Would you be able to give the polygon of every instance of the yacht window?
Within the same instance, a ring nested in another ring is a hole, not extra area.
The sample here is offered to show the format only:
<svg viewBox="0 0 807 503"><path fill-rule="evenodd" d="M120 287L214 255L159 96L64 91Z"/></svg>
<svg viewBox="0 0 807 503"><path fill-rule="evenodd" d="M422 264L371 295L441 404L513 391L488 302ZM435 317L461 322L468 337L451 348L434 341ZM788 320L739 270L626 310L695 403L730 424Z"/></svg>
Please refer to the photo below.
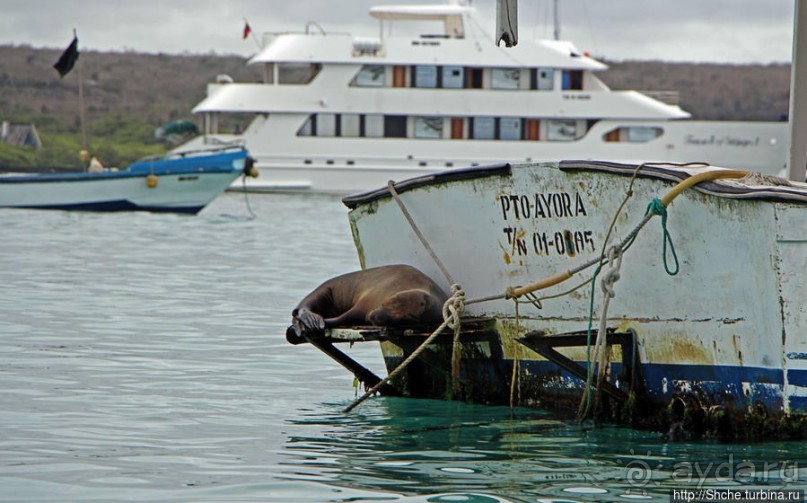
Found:
<svg viewBox="0 0 807 503"><path fill-rule="evenodd" d="M407 74L405 66L393 66L393 87L406 87L407 83Z"/></svg>
<svg viewBox="0 0 807 503"><path fill-rule="evenodd" d="M649 127L643 126L639 127L636 126L627 128L627 141L632 142L647 142L661 136L662 132L662 129L657 127Z"/></svg>
<svg viewBox="0 0 807 503"><path fill-rule="evenodd" d="M437 88L437 66L430 66L420 65L414 67L413 76L413 87L422 88Z"/></svg>
<svg viewBox="0 0 807 503"><path fill-rule="evenodd" d="M383 115L372 115L364 115L364 136L369 137L384 137L384 132L385 120Z"/></svg>
<svg viewBox="0 0 807 503"><path fill-rule="evenodd" d="M577 120L547 120L547 139L551 141L574 141L577 137Z"/></svg>
<svg viewBox="0 0 807 503"><path fill-rule="evenodd" d="M466 83L466 88L479 89L483 88L483 68L467 68L466 71L467 78Z"/></svg>
<svg viewBox="0 0 807 503"><path fill-rule="evenodd" d="M499 136L501 140L520 140L522 136L521 132L522 128L522 121L520 118L502 117L499 122L500 135Z"/></svg>
<svg viewBox="0 0 807 503"><path fill-rule="evenodd" d="M491 71L491 87L494 89L519 89L520 75L520 69L492 68Z"/></svg>
<svg viewBox="0 0 807 503"><path fill-rule="evenodd" d="M603 135L603 140L606 142L620 142L621 133L620 135L621 128L616 128L609 131Z"/></svg>
<svg viewBox="0 0 807 503"><path fill-rule="evenodd" d="M445 66L441 68L442 83L442 87L445 88L455 89L464 87L464 82L465 76L463 67L455 66Z"/></svg>
<svg viewBox="0 0 807 503"><path fill-rule="evenodd" d="M525 132L524 139L535 141L540 140L540 121L537 119L526 119L524 128Z"/></svg>
<svg viewBox="0 0 807 503"><path fill-rule="evenodd" d="M562 90L583 90L583 74L582 70L568 70L562 72Z"/></svg>
<svg viewBox="0 0 807 503"><path fill-rule="evenodd" d="M278 63L278 84L307 84L311 82L321 70L322 65L317 63Z"/></svg>
<svg viewBox="0 0 807 503"><path fill-rule="evenodd" d="M354 79L352 85L360 87L383 87L386 83L385 75L386 71L385 66L379 65L364 65L359 71Z"/></svg>
<svg viewBox="0 0 807 503"><path fill-rule="evenodd" d="M384 137L406 137L406 130L407 116L384 115Z"/></svg>
<svg viewBox="0 0 807 503"><path fill-rule="evenodd" d="M414 117L414 136L417 138L442 138L443 120L441 117Z"/></svg>
<svg viewBox="0 0 807 503"><path fill-rule="evenodd" d="M308 118L301 128L298 131L298 136L311 136L315 135L315 129L316 117L312 115L308 117Z"/></svg>
<svg viewBox="0 0 807 503"><path fill-rule="evenodd" d="M342 114L340 118L340 134L344 137L356 137L360 136L360 116L357 114Z"/></svg>
<svg viewBox="0 0 807 503"><path fill-rule="evenodd" d="M538 68L536 69L532 69L531 73L532 79L532 84L530 88L540 90L552 90L554 87L554 69Z"/></svg>
<svg viewBox="0 0 807 503"><path fill-rule="evenodd" d="M603 140L609 142L620 142L643 143L653 140L663 134L662 128L645 126L631 126L627 127L622 127L613 129L603 135Z"/></svg>
<svg viewBox="0 0 807 503"><path fill-rule="evenodd" d="M471 130L471 137L474 139L495 139L496 135L495 118L491 117L475 117L471 119L472 123Z"/></svg>
<svg viewBox="0 0 807 503"><path fill-rule="evenodd" d="M464 118L451 118L451 139L464 139Z"/></svg>
<svg viewBox="0 0 807 503"><path fill-rule="evenodd" d="M316 122L316 136L337 136L337 116L334 114L318 114Z"/></svg>

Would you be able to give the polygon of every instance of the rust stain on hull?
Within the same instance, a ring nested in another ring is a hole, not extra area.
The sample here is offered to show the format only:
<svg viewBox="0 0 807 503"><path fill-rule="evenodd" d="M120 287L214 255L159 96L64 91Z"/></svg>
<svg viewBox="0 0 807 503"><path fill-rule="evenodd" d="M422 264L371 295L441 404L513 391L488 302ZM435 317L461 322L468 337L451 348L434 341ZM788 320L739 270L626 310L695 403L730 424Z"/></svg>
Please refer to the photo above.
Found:
<svg viewBox="0 0 807 503"><path fill-rule="evenodd" d="M709 365L714 364L714 356L711 349L705 346L702 340L693 338L690 334L684 333L669 332L661 337L653 337L657 340L645 340L644 348L647 361L662 362L680 362L689 364L704 365Z"/></svg>

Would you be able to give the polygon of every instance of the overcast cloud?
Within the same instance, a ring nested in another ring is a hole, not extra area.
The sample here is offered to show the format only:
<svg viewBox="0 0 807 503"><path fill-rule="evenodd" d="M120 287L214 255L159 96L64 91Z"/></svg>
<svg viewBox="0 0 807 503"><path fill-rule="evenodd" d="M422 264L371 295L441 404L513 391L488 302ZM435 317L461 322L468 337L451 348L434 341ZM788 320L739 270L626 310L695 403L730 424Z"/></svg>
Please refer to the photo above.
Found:
<svg viewBox="0 0 807 503"><path fill-rule="evenodd" d="M315 21L327 31L350 31L358 35L372 36L377 33L377 23L366 14L370 6L381 4L420 4L428 1L396 0L175 0L168 1L146 0L83 0L77 3L58 0L0 0L0 44L28 45L36 47L63 48L71 41L73 27L78 29L81 50L181 53L206 53L250 55L257 50L254 39L241 40L245 17L255 32L302 30L308 21ZM580 49L611 60L654 59L673 61L704 61L738 63L790 61L792 47L792 25L794 1L787 0L560 0L561 38L572 41ZM552 38L551 0L519 0L520 37ZM483 16L482 27L492 34L494 27L495 0L475 0L471 3Z"/></svg>

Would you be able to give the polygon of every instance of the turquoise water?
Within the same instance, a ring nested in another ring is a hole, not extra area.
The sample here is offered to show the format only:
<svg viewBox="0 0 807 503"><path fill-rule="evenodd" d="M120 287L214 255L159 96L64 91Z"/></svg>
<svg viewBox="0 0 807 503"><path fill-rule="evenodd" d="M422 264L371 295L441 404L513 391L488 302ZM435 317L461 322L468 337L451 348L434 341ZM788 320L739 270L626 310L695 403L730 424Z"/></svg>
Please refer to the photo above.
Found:
<svg viewBox="0 0 807 503"><path fill-rule="evenodd" d="M0 210L0 501L241 501L326 502L669 501L670 491L702 487L788 489L807 487L806 442L778 442L743 445L663 442L659 434L601 425L585 429L541 411L400 398L373 398L346 415L341 410L356 397L352 376L312 347L287 345L284 336L291 310L300 298L326 278L359 268L344 209L336 197L250 196L253 219L241 195L226 193L196 217L139 213L101 214ZM378 347L356 345L349 353L383 375Z"/></svg>

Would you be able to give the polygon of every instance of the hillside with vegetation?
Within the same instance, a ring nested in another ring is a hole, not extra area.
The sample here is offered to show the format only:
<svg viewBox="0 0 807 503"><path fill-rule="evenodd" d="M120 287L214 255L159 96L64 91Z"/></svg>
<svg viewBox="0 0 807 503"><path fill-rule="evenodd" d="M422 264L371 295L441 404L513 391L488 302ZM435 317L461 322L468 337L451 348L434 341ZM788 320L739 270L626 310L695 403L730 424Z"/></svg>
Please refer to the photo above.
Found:
<svg viewBox="0 0 807 503"><path fill-rule="evenodd" d="M0 46L0 120L16 123L34 123L45 147L39 152L27 147L11 147L0 142L0 168L35 166L81 166L79 155L82 143L78 95L79 65L82 78L90 152L107 165L123 166L145 155L165 152L169 147L155 138L155 129L179 119L196 120L189 110L206 95L206 83L213 82L218 74L227 74L239 81L258 81L261 73L257 67L245 65L244 59L238 56L149 54L87 51L81 53L77 67L62 79L52 66L62 51L15 46Z"/></svg>
<svg viewBox="0 0 807 503"><path fill-rule="evenodd" d="M90 151L106 165L125 165L145 155L164 152L170 148L155 138L155 129L177 120L199 121L189 111L206 95L206 85L220 74L226 74L240 82L256 82L261 80L261 68L246 65L242 57L210 54L204 55L177 55L87 51L81 53L79 62L85 97ZM652 61L609 62L610 69L599 76L613 89L632 89L648 91L679 91L680 105L698 120L779 120L788 108L790 65L734 65L667 63ZM45 147L37 152L29 147L12 147L0 142L0 169L40 166L80 166L81 135L78 100L77 68L61 79L52 66L62 51L21 46L0 46L0 121L35 124Z"/></svg>
<svg viewBox="0 0 807 503"><path fill-rule="evenodd" d="M606 62L610 69L599 74L602 79L612 89L630 89L652 91L678 91L680 98L680 106L692 114L692 118L700 120L777 121L787 115L789 104L790 64L740 65L705 63L671 63L656 61L627 61L623 62Z"/></svg>

